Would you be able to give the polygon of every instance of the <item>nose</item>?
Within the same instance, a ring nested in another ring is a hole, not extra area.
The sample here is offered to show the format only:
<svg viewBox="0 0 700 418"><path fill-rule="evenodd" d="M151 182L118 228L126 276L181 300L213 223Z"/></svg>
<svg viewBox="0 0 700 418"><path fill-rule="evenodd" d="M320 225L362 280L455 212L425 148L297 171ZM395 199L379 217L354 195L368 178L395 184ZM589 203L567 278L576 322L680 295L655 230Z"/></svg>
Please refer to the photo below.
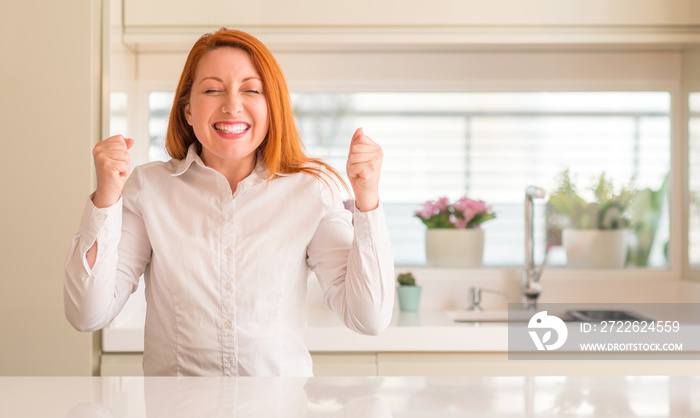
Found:
<svg viewBox="0 0 700 418"><path fill-rule="evenodd" d="M243 97L239 94L234 93L227 95L223 108L225 108L225 113L230 113L228 114L234 115L243 112Z"/></svg>

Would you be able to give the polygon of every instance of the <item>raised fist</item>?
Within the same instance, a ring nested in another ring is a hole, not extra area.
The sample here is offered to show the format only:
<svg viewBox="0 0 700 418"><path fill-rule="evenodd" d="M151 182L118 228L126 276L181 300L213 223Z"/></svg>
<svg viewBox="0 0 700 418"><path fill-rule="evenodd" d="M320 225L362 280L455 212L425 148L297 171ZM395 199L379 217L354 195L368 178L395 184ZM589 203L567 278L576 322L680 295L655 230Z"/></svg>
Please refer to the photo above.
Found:
<svg viewBox="0 0 700 418"><path fill-rule="evenodd" d="M121 135L117 135L108 138L98 143L93 150L93 155L95 163L97 176L97 189L93 198L93 203L96 207L101 208L110 206L116 203L120 198L123 187L130 170L130 159L129 150L134 143L133 139L125 137Z"/></svg>

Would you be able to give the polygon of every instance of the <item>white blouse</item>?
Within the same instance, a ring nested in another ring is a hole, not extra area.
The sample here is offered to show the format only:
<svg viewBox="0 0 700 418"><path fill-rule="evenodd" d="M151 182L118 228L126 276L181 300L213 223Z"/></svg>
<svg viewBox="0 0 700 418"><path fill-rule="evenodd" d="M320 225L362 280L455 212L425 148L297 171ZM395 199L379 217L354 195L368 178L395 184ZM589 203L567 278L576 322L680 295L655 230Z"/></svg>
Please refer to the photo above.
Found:
<svg viewBox="0 0 700 418"><path fill-rule="evenodd" d="M335 184L330 187L309 174L277 175L271 182L266 181L268 170L260 157L252 173L238 184L233 196L227 178L204 164L191 145L185 159L150 163L136 168L125 184L121 200L109 208L97 209L88 198L78 233L74 235L65 266L65 313L70 323L80 331L95 331L108 325L118 314L144 274L147 305L143 367L146 375L213 375L312 376L312 362L302 337L307 321L306 294L309 271L314 271L323 292L325 306L335 312L350 329L363 334L376 335L390 323L394 299L394 263L382 207L366 213L346 211ZM91 270L84 254L97 241L97 259Z"/></svg>

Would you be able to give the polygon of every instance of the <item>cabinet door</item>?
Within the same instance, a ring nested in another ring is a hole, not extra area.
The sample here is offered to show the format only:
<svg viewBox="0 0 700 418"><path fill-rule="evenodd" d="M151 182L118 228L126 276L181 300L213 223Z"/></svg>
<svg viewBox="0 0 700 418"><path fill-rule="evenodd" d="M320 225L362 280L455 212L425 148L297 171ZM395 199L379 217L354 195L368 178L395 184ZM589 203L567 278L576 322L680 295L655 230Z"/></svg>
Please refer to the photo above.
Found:
<svg viewBox="0 0 700 418"><path fill-rule="evenodd" d="M313 367L314 376L377 376L377 355L373 353L365 354L340 354L312 353Z"/></svg>
<svg viewBox="0 0 700 418"><path fill-rule="evenodd" d="M102 354L100 362L100 376L143 376L143 371L142 364L143 354Z"/></svg>
<svg viewBox="0 0 700 418"><path fill-rule="evenodd" d="M565 2L558 0L493 0L486 2L482 0L433 0L429 7L414 1L412 6L393 1L361 0L342 2L323 0L305 0L301 2L292 2L280 0L258 0L254 2L238 0L124 0L124 21L126 28L163 27L172 32L173 28L216 28L222 26L239 27L246 26L261 27L277 26L281 28L298 27L311 27L322 28L327 32L333 26L344 27L344 31L365 27L412 27L416 28L474 26L479 27L482 35L485 31L484 26L492 25L509 26L536 25L548 26L595 25L691 25L700 22L699 6L695 0L645 0L641 6L639 0L569 0Z"/></svg>
<svg viewBox="0 0 700 418"><path fill-rule="evenodd" d="M314 376L377 376L377 354L321 354L312 354ZM143 356L140 354L109 354L101 356L100 373L101 376L143 376L142 360Z"/></svg>
<svg viewBox="0 0 700 418"><path fill-rule="evenodd" d="M511 369L506 373L507 354L503 353L414 353L379 353L377 363L379 376L463 376L514 375L520 374Z"/></svg>

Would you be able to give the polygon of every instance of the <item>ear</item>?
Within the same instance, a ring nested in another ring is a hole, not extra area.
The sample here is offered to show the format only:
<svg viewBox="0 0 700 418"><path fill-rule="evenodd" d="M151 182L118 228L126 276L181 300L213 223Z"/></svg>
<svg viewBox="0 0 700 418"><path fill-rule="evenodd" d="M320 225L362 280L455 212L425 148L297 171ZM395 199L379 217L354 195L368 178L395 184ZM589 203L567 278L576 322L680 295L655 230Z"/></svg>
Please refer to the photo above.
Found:
<svg viewBox="0 0 700 418"><path fill-rule="evenodd" d="M189 103L184 106L183 112L186 120L189 125L192 126L191 119L192 114L191 116L190 104Z"/></svg>

